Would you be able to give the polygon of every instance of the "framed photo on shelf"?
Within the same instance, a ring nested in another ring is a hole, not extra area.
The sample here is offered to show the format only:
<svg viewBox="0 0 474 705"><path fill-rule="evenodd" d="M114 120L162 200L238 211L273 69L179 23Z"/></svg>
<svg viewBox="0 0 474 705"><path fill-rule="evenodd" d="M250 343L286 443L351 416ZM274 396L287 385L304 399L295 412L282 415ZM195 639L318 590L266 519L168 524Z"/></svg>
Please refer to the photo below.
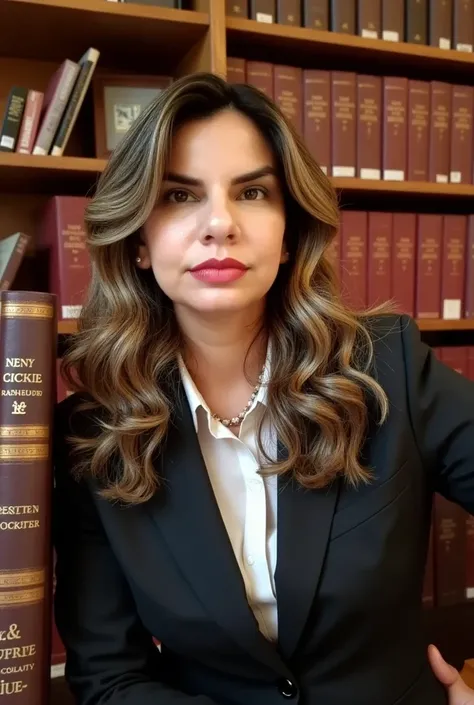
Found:
<svg viewBox="0 0 474 705"><path fill-rule="evenodd" d="M173 79L168 76L161 76L102 74L94 75L93 86L95 149L97 158L108 158L113 150L119 143L137 117L164 88L170 85Z"/></svg>

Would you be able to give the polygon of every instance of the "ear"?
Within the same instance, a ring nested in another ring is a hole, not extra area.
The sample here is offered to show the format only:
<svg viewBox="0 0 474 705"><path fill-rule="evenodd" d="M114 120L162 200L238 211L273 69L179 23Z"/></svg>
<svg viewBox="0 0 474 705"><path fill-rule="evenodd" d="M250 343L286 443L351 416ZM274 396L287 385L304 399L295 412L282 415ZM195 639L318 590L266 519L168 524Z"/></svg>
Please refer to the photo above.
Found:
<svg viewBox="0 0 474 705"><path fill-rule="evenodd" d="M140 241L140 242L136 250L135 261L135 266L141 269L149 269L151 266L151 260L147 245Z"/></svg>
<svg viewBox="0 0 474 705"><path fill-rule="evenodd" d="M280 259L280 264L283 264L288 262L289 258L289 253L286 248L285 244L283 244L282 251Z"/></svg>

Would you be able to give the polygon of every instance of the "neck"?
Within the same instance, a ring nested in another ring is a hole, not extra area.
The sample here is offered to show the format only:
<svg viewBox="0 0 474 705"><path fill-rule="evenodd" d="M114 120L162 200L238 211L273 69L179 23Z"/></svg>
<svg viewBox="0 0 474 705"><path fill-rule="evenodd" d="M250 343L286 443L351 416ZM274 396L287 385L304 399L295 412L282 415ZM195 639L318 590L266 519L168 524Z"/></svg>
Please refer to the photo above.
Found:
<svg viewBox="0 0 474 705"><path fill-rule="evenodd" d="M192 313L176 310L177 320L184 338L185 345L182 355L187 368L199 387L207 387L210 381L218 385L224 385L237 377L246 376L253 384L257 380L265 360L267 343L267 336L263 328L261 310L245 311L206 318Z"/></svg>

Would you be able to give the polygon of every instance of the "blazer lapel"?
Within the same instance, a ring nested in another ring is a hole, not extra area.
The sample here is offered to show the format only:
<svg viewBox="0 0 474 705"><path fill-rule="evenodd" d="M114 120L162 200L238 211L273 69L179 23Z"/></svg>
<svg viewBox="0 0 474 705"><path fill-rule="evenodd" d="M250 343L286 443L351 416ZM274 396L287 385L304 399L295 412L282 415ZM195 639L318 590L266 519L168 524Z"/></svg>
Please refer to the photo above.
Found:
<svg viewBox="0 0 474 705"><path fill-rule="evenodd" d="M170 427L165 446L156 459L155 466L162 480L162 486L155 496L146 506L186 579L209 614L243 648L277 673L286 671L276 648L261 634L256 620L248 604L244 583L218 507L201 453L190 410L180 382L173 389L177 402L177 410Z"/></svg>
<svg viewBox="0 0 474 705"><path fill-rule="evenodd" d="M328 540L340 486L339 479L328 488L321 490L306 490L288 478L282 477L279 481L278 512L278 532L277 565L275 579L278 604L279 650L286 661L291 658L297 646L307 621L309 613L315 599L326 553ZM279 453L287 452L280 445Z"/></svg>

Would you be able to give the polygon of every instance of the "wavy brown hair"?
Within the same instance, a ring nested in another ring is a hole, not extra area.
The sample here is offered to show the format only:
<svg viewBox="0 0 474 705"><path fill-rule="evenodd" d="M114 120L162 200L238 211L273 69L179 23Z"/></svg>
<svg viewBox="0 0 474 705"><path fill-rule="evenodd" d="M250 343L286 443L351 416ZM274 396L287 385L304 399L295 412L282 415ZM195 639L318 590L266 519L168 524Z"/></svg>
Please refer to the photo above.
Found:
<svg viewBox="0 0 474 705"><path fill-rule="evenodd" d="M329 181L310 154L302 140L273 102L251 85L231 85L215 75L199 73L178 80L160 94L138 118L110 158L85 213L92 268L91 281L78 326L61 366L70 388L81 393L74 409L96 416L96 432L92 438L75 434L70 439L79 456L75 474L88 473L100 481L102 496L128 503L146 502L161 485L153 460L164 441L173 415L173 397L168 382L176 372L182 341L171 303L158 286L150 270L139 270L134 263L139 233L157 201L175 130L186 121L209 117L224 109L236 109L253 121L272 148L279 168L286 206L286 239L291 263L282 268L267 297L265 325L272 342L272 370L267 413L287 453L264 471L291 474L306 488L321 488L341 474L353 485L368 480L371 472L361 464L360 453L368 422L368 408L374 404L381 423L389 410L385 393L372 374L373 348L368 312L353 313L341 300L329 251L338 227L338 199Z"/></svg>

